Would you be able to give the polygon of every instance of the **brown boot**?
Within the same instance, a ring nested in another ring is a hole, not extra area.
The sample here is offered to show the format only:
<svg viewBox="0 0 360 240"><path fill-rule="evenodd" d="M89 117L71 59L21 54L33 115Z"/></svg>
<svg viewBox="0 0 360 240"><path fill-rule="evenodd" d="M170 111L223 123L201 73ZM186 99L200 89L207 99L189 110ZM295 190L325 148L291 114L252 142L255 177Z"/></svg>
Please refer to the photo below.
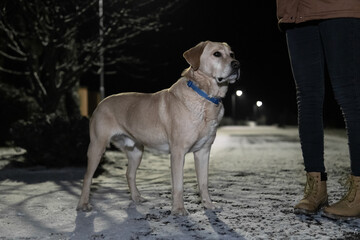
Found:
<svg viewBox="0 0 360 240"><path fill-rule="evenodd" d="M324 209L323 215L333 219L345 219L360 218L360 176L355 176L351 175L348 180L349 188L347 194L338 202Z"/></svg>
<svg viewBox="0 0 360 240"><path fill-rule="evenodd" d="M307 176L307 180L304 191L304 197L294 208L294 213L299 214L306 214L308 215L315 214L324 206L328 206L328 199L326 181L321 181L321 172L308 172L306 176Z"/></svg>

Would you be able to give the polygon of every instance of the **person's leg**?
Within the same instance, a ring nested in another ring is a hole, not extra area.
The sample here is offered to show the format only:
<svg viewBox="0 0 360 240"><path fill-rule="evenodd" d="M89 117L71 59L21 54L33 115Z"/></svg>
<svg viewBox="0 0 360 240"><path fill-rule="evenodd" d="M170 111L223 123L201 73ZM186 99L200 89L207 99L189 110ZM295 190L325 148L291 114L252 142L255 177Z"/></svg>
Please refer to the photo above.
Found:
<svg viewBox="0 0 360 240"><path fill-rule="evenodd" d="M335 97L342 110L347 130L351 164L351 175L349 179L350 186L347 194L338 202L324 209L324 215L333 218L347 218L360 217L360 19L345 18L343 19L335 19L323 21L319 25L324 45L324 52Z"/></svg>
<svg viewBox="0 0 360 240"><path fill-rule="evenodd" d="M326 20L319 24L324 46L325 57L335 97L342 110L347 130L350 154L352 175L360 176L360 19L350 18L341 18L339 19Z"/></svg>
<svg viewBox="0 0 360 240"><path fill-rule="evenodd" d="M286 34L289 53L293 74L296 85L296 89L298 108L298 115L299 133L304 161L305 169L308 172L325 172L324 159L323 121L324 82L324 62L323 49L319 30L317 24L312 25L307 25L287 30Z"/></svg>
<svg viewBox="0 0 360 240"><path fill-rule="evenodd" d="M317 24L307 24L287 30L286 34L290 59L296 85L298 106L298 113L299 133L305 168L307 172L307 180L303 198L294 208L294 213L315 214L322 206L327 205L327 199L326 178L324 162L323 117L324 85L324 60L323 49L319 30Z"/></svg>

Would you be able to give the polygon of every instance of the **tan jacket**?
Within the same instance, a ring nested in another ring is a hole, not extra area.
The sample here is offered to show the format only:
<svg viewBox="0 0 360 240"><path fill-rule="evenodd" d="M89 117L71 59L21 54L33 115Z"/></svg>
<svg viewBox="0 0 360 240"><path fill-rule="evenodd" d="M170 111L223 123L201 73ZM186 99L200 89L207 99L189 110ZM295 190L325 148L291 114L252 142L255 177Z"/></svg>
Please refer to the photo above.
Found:
<svg viewBox="0 0 360 240"><path fill-rule="evenodd" d="M360 0L277 0L277 14L279 23L299 23L308 21L312 20L316 20L334 18L340 18L347 17L360 18Z"/></svg>

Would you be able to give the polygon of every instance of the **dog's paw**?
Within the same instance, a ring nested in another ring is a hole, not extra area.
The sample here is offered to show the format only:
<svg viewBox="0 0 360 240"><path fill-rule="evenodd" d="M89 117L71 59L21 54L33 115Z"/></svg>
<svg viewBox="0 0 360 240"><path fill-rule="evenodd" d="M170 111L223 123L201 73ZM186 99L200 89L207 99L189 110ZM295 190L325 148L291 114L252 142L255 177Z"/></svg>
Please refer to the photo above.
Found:
<svg viewBox="0 0 360 240"><path fill-rule="evenodd" d="M92 211L92 205L89 203L85 203L83 204L79 204L76 209L78 211L88 212Z"/></svg>
<svg viewBox="0 0 360 240"><path fill-rule="evenodd" d="M132 199L135 204L139 204L149 201L147 199L142 197L140 195L138 196L132 198Z"/></svg>
<svg viewBox="0 0 360 240"><path fill-rule="evenodd" d="M189 215L189 212L184 208L175 208L175 209L173 208L171 212L172 215L179 216L185 216Z"/></svg>
<svg viewBox="0 0 360 240"><path fill-rule="evenodd" d="M216 211L220 211L222 210L222 206L219 205L215 203L211 202L203 202L203 205L205 209L210 210Z"/></svg>

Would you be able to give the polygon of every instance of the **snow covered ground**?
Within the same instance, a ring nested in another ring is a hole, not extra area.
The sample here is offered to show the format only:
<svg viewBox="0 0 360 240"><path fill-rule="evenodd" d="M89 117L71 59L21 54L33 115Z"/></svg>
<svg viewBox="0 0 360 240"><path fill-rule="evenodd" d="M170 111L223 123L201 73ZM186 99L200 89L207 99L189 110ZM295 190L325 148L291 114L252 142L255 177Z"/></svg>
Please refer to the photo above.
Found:
<svg viewBox="0 0 360 240"><path fill-rule="evenodd" d="M99 177L93 180L91 200L95 208L91 213L76 212L75 208L79 197L84 168L45 169L40 167L26 168L3 168L15 153L13 149L0 149L0 239L360 239L360 220L344 221L334 221L323 217L319 214L311 217L293 214L293 206L302 196L305 180L299 141L296 128L281 129L273 127L223 127L218 130L218 134L212 150L210 168L209 187L212 198L222 209L217 211L205 211L201 206L197 193L197 186L192 155L188 154L185 166L184 189L185 205L191 215L184 217L177 217L170 215L171 203L171 181L168 155L146 152L138 172L137 182L140 193L150 201L136 206L130 201L125 175L127 161L121 152L107 151L108 161L102 165L107 171ZM327 133L325 140L325 158L329 178L328 187L331 202L338 200L345 191L344 185L349 169L349 160L346 137Z"/></svg>

